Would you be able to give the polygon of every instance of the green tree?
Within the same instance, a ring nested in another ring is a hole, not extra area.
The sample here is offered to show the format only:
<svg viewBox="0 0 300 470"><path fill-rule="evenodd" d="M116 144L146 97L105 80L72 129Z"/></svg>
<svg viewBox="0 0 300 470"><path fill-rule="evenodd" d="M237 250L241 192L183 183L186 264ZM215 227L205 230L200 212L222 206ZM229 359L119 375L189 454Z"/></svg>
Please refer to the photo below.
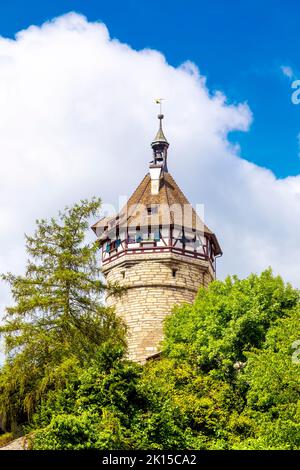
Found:
<svg viewBox="0 0 300 470"><path fill-rule="evenodd" d="M25 421L30 417L36 406L48 390L64 387L67 381L78 374L78 370L89 362L99 348L106 349L108 344L122 351L124 347L124 327L112 309L103 306L101 302L104 291L118 293L118 286L106 286L100 279L99 263L96 258L97 245L85 243L85 235L88 228L90 217L95 215L101 205L99 200L86 201L86 200L62 211L57 219L37 221L37 228L33 236L26 236L26 248L29 256L25 276L17 276L10 273L3 275L2 279L10 284L12 294L15 304L7 309L4 326L0 327L0 332L4 336L7 358L0 374L0 413L4 422L9 426Z"/></svg>
<svg viewBox="0 0 300 470"><path fill-rule="evenodd" d="M138 411L145 406L142 395L139 393L137 385L141 374L141 366L125 360L116 352L110 351L110 357L103 361L103 353L96 354L89 367L81 370L77 377L73 377L66 387L58 392L49 392L47 398L41 404L36 412L32 426L35 430L34 449L99 449L103 450L110 449L135 449L134 435L131 431L131 423Z"/></svg>
<svg viewBox="0 0 300 470"><path fill-rule="evenodd" d="M236 277L229 277L224 281L216 281L210 284L207 289L201 288L193 305L179 306L167 320L165 326L165 336L164 349L166 354L174 359L185 360L205 373L229 380L236 376L236 368L242 367L247 358L245 353L255 348L263 347L267 331L278 319L287 317L292 310L299 304L299 292L290 285L285 285L283 281L279 276L275 277L270 269L263 272L260 276L252 274L247 279L241 280Z"/></svg>
<svg viewBox="0 0 300 470"><path fill-rule="evenodd" d="M118 358L107 356L106 364L96 359L90 368L83 372L59 394L49 394L36 415L35 425L38 429L35 440L35 449L62 449L66 448L131 449L300 449L299 381L300 373L300 364L292 361L294 340L300 339L299 292L267 270L259 276L253 274L243 281L235 277L212 283L207 290L201 289L193 305L178 306L165 323L165 339L161 360L147 362L142 368Z"/></svg>
<svg viewBox="0 0 300 470"><path fill-rule="evenodd" d="M150 365L145 371L144 384L149 389L148 396L152 397L155 389L156 393L149 407L163 419L160 412L166 403L183 424L181 432L185 431L186 447L209 449L257 449L300 449L300 365L292 360L294 342L300 339L300 315L299 292L283 282L279 276L273 276L270 269L258 276L254 274L243 280L228 277L224 282L215 281L206 289L201 288L193 305L178 306L172 315L166 320L163 359L160 363Z"/></svg>
<svg viewBox="0 0 300 470"><path fill-rule="evenodd" d="M206 290L201 288L194 304L178 306L165 322L165 337L161 358L140 366L124 359L121 347L113 347L113 341L104 343L92 353L89 360L81 361L85 348L67 356L69 361L76 360L76 366L65 361L58 362L53 371L53 380L68 376L59 387L48 387L35 410L31 428L34 432L34 448L39 449L276 449L300 449L300 365L294 347L300 339L300 313L299 292L267 270L260 275L252 275L243 280L234 277L212 283ZM18 393L13 402L18 403Z"/></svg>
<svg viewBox="0 0 300 470"><path fill-rule="evenodd" d="M300 449L300 364L296 359L295 351L293 347L294 342L300 343L300 309L296 308L289 316L279 320L269 329L263 348L253 350L247 354L247 365L239 380L247 385L246 402L245 411L257 424L256 436L251 437L235 445L236 448L257 449L282 449L291 450Z"/></svg>

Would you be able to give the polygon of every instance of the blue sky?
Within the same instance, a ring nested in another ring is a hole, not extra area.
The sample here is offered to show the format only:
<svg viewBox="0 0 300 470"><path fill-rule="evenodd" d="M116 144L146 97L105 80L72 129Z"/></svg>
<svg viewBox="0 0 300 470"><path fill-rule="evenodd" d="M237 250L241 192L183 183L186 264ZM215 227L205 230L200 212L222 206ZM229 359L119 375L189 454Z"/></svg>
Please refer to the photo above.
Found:
<svg viewBox="0 0 300 470"><path fill-rule="evenodd" d="M77 11L87 16L89 21L102 20L107 26L111 35L137 49L148 47L160 50L165 56L169 63L176 66L188 59L196 63L202 74L207 76L209 90L221 89L232 103L244 101L248 103L255 117L249 133L236 132L230 136L232 142L239 142L243 157L260 165L269 168L280 178L300 173L299 147L297 137L300 131L300 106L291 104L291 80L281 72L281 65L292 67L295 79L300 77L299 50L300 36L299 20L300 14L300 3L296 0L281 1L277 0L227 0L202 1L198 0L177 1L159 0L144 1L132 0L123 1L79 0L40 1L2 0L0 4L0 35L12 38L16 32L27 27L31 24L40 24L46 20L69 11Z"/></svg>

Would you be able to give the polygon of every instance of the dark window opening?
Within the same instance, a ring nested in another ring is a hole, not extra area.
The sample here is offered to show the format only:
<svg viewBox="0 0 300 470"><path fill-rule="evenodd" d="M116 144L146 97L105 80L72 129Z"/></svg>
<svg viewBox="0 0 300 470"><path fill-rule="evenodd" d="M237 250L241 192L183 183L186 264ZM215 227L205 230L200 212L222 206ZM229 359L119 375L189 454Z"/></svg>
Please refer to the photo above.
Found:
<svg viewBox="0 0 300 470"><path fill-rule="evenodd" d="M106 253L110 253L115 250L117 250L120 245L121 247L121 241L120 239L116 239L116 240L108 242L107 241L106 247L105 249Z"/></svg>
<svg viewBox="0 0 300 470"><path fill-rule="evenodd" d="M150 215L157 214L158 212L158 207L156 206L148 206L147 209L147 214Z"/></svg>

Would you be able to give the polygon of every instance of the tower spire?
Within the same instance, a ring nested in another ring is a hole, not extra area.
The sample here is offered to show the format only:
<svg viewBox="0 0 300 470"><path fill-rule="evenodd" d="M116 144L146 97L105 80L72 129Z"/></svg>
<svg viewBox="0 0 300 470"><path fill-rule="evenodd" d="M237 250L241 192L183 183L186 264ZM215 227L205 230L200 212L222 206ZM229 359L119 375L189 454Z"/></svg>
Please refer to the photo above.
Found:
<svg viewBox="0 0 300 470"><path fill-rule="evenodd" d="M164 134L162 126L162 120L164 116L161 112L161 102L162 98L157 100L156 99L156 103L160 105L160 113L158 114L159 124L159 128L157 133L154 139L151 144L153 151L153 155L154 159L151 163L156 166L160 166L163 170L163 171L168 172L167 165L167 151L169 144Z"/></svg>

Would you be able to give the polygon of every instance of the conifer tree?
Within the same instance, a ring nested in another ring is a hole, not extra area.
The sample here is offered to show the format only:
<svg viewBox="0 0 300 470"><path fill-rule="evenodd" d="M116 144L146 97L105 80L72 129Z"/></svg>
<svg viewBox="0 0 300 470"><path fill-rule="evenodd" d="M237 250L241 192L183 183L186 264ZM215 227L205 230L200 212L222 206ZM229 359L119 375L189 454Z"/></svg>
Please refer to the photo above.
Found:
<svg viewBox="0 0 300 470"><path fill-rule="evenodd" d="M11 423L28 419L24 414L30 415L43 395L49 389L64 386L78 367L82 367L89 362L94 355L109 344L122 350L124 346L124 327L112 309L103 306L102 300L104 291L118 292L118 286L107 286L101 281L99 263L96 258L97 243L89 244L85 242L85 235L88 228L90 217L95 215L100 206L100 200L85 200L59 213L59 217L49 220L38 220L36 230L33 236L26 236L26 249L29 256L25 275L14 275L10 273L2 275L2 279L10 284L14 305L7 308L4 325L0 329L0 333L4 336L7 359L0 373L0 413L2 420Z"/></svg>

